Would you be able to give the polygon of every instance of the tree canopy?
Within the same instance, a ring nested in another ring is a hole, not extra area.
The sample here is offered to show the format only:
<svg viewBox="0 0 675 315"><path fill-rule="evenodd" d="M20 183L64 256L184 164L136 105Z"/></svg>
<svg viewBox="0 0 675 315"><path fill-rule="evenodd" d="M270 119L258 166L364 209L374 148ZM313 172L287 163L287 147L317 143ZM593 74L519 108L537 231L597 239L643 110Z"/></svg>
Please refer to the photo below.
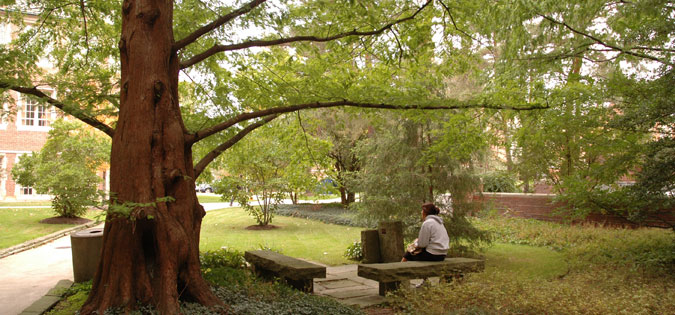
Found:
<svg viewBox="0 0 675 315"><path fill-rule="evenodd" d="M198 250L201 219L205 215L194 194L194 180L219 156L252 131L287 113L308 109L343 106L377 109L440 109L525 110L550 108L564 116L594 110L610 101L620 113L639 112L646 106L654 114L634 125L648 131L672 120L672 90L648 96L636 103L612 91L612 86L654 88L673 71L673 5L667 1L495 1L395 0L284 1L136 0L111 1L3 0L0 23L16 25L16 39L0 44L0 89L3 101L14 102L7 91L32 95L112 137L111 164L111 203L131 211L107 215L103 255L91 294L81 313L103 312L109 307L135 308L136 302L155 304L162 314L179 313L179 296L210 306L221 305L199 273ZM537 115L508 118L517 124L536 121ZM11 114L12 106L2 111Z"/></svg>

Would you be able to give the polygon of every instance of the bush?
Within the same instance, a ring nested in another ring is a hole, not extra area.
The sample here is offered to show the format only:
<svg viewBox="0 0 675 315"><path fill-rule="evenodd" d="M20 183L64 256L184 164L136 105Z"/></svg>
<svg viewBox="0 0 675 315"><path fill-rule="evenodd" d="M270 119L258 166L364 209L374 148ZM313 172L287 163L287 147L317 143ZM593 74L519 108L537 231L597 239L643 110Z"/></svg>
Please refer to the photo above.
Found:
<svg viewBox="0 0 675 315"><path fill-rule="evenodd" d="M105 194L97 187L102 180L97 174L97 169L109 159L110 142L108 138L87 129L80 123L58 120L52 124L47 141L40 152L22 156L19 161L12 170L12 176L16 182L25 187L33 187L38 192L52 195L52 207L58 215L65 217L77 217L85 213L88 207L99 205Z"/></svg>
<svg viewBox="0 0 675 315"><path fill-rule="evenodd" d="M362 245L360 241L354 241L353 244L348 246L344 256L345 257L351 260L357 261L361 261L363 258Z"/></svg>
<svg viewBox="0 0 675 315"><path fill-rule="evenodd" d="M483 192L518 192L516 185L516 179L510 173L503 171L499 172L495 172L487 173L481 176L483 187Z"/></svg>
<svg viewBox="0 0 675 315"><path fill-rule="evenodd" d="M246 263L244 257L242 253L236 250L229 250L225 248L218 249L220 250L200 252L200 258L201 268L204 269L208 268L227 267L237 269L242 269L246 267Z"/></svg>

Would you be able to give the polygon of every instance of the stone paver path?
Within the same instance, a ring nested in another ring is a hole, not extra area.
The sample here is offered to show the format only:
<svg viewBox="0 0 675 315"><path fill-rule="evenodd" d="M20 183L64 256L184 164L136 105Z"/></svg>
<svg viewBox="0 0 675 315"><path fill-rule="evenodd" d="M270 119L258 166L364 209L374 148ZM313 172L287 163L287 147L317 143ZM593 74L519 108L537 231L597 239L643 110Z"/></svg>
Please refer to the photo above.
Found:
<svg viewBox="0 0 675 315"><path fill-rule="evenodd" d="M326 273L327 277L314 280L314 294L331 297L347 305L358 305L361 307L365 307L377 304L383 303L385 299L379 295L378 282L363 278L357 276L357 265L353 264L334 267L327 267Z"/></svg>

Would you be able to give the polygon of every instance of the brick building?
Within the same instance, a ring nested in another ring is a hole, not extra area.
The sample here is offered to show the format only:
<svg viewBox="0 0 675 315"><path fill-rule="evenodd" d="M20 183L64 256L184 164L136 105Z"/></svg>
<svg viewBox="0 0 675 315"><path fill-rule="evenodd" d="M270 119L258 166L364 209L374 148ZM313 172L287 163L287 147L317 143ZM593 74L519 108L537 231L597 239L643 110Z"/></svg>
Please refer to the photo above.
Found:
<svg viewBox="0 0 675 315"><path fill-rule="evenodd" d="M32 98L13 91L4 91L9 96L11 101L0 104L0 201L16 201L47 200L51 196L38 194L32 187L22 187L13 180L11 174L12 169L22 155L40 151L46 142L51 123L59 117L69 118L64 113L53 107L45 105ZM7 24L0 24L0 44L6 44L10 43L18 29L15 25ZM29 13L24 13L24 22L28 25L36 24L37 16ZM105 180L100 189L108 188L107 170L103 169L98 173ZM53 68L47 60L40 60L38 65L48 71ZM46 94L56 98L55 92L46 87L40 89ZM0 8L0 14L5 13Z"/></svg>
<svg viewBox="0 0 675 315"><path fill-rule="evenodd" d="M30 154L34 151L39 151L46 141L51 122L57 118L57 112L52 108L39 104L34 100L13 92L9 92L16 104L3 104L4 110L9 111L16 110L16 115L0 117L0 200L24 200L49 199L48 195L39 195L30 187L23 187L14 182L10 173L15 163L19 162L19 157L24 154Z"/></svg>

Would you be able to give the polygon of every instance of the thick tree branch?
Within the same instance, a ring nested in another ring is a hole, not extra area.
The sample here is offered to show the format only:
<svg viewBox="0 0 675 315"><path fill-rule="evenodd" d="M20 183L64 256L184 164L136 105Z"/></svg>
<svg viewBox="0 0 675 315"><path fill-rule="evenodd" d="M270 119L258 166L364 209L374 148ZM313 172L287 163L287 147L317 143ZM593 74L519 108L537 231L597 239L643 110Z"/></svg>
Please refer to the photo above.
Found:
<svg viewBox="0 0 675 315"><path fill-rule="evenodd" d="M549 21L554 24L557 24L563 26L568 29L574 33L590 39L601 45L619 52L637 57L651 60L665 64L669 65L673 65L672 63L666 60L663 60L657 57L653 56L632 51L632 50L621 47L607 43L599 38L590 34L581 31L574 28L568 24L554 19L548 16L542 14L538 14L543 18Z"/></svg>
<svg viewBox="0 0 675 315"><path fill-rule="evenodd" d="M355 30L326 37L310 36L299 36L269 40L252 40L236 44L224 45L216 45L209 49L185 61L181 62L181 69L184 69L202 61L207 58L217 53L227 51L239 50L254 47L264 47L275 46L295 42L305 41L314 42L326 42L352 36L369 36L381 34L385 31L390 29L395 25L414 19L423 9L433 2L433 0L429 0L411 15L397 20L385 25L377 30L369 31L359 31Z"/></svg>
<svg viewBox="0 0 675 315"><path fill-rule="evenodd" d="M221 144L201 159L194 168L195 178L199 176L209 164L219 156L226 150L243 138L245 136L257 128L266 124L279 116L278 114L268 116L263 119L248 126L232 137L225 142Z"/></svg>
<svg viewBox="0 0 675 315"><path fill-rule="evenodd" d="M2 82L0 82L0 89L9 89L24 94L31 95L43 100L49 104L95 128L103 132L109 136L112 137L114 133L114 129L94 117L90 116L83 110L74 106L70 106L56 100L41 91L36 87L27 87L17 86Z"/></svg>
<svg viewBox="0 0 675 315"><path fill-rule="evenodd" d="M485 103L467 104L441 105L422 106L420 105L401 105L354 102L345 99L331 102L318 102L276 107L253 112L243 113L214 126L208 127L186 137L186 143L192 144L243 121L263 117L270 115L281 114L307 109L323 108L343 106L380 109L388 109L411 110L415 109L422 110L442 110L479 108L492 109L528 110L545 109L549 106L536 106L520 107L504 105L493 105Z"/></svg>
<svg viewBox="0 0 675 315"><path fill-rule="evenodd" d="M240 8L227 14L196 30L184 38L174 43L173 47L172 47L174 51L177 51L192 43L205 34L228 22L237 17L245 14L261 4L268 0L252 0L252 1L244 5Z"/></svg>

